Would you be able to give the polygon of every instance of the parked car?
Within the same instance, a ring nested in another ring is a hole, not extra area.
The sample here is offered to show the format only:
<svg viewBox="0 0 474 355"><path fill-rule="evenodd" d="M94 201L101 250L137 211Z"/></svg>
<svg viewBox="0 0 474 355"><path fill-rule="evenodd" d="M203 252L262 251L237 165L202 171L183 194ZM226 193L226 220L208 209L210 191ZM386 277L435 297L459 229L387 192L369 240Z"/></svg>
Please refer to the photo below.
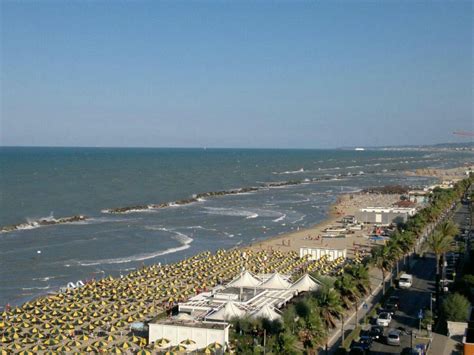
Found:
<svg viewBox="0 0 474 355"><path fill-rule="evenodd" d="M378 313L391 313L389 314L394 315L397 309L394 304L386 304L383 308L379 308L378 311Z"/></svg>
<svg viewBox="0 0 474 355"><path fill-rule="evenodd" d="M359 338L358 345L364 349L365 350L369 350L372 345L373 341L371 337L367 336L360 336Z"/></svg>
<svg viewBox="0 0 474 355"><path fill-rule="evenodd" d="M362 330L360 333L360 337L370 337L373 341L376 340L380 339L383 335L383 327L375 326L374 326L370 329L366 330Z"/></svg>
<svg viewBox="0 0 474 355"><path fill-rule="evenodd" d="M372 325L371 329L370 330L371 333L376 335L376 339L381 339L383 337L384 331L384 327L376 325Z"/></svg>
<svg viewBox="0 0 474 355"><path fill-rule="evenodd" d="M390 314L391 313L383 312L379 314L377 319L376 320L376 324L380 326L387 327L388 327L392 319L392 318Z"/></svg>
<svg viewBox="0 0 474 355"><path fill-rule="evenodd" d="M418 355L420 354L418 350L412 348L406 347L408 348L404 348L401 353L403 355Z"/></svg>
<svg viewBox="0 0 474 355"><path fill-rule="evenodd" d="M396 329L393 329L389 331L386 338L387 342L388 345L399 346L400 344L400 337L401 333L400 331Z"/></svg>
<svg viewBox="0 0 474 355"><path fill-rule="evenodd" d="M405 273L400 276L398 284L399 288L409 288L412 286L413 280L413 276Z"/></svg>
<svg viewBox="0 0 474 355"><path fill-rule="evenodd" d="M365 355L366 353L366 352L363 348L359 346L355 346L353 347L351 346L349 353L349 355Z"/></svg>
<svg viewBox="0 0 474 355"><path fill-rule="evenodd" d="M400 309L400 298L397 296L390 296L387 300L385 304L385 306L389 305L393 305L396 309Z"/></svg>

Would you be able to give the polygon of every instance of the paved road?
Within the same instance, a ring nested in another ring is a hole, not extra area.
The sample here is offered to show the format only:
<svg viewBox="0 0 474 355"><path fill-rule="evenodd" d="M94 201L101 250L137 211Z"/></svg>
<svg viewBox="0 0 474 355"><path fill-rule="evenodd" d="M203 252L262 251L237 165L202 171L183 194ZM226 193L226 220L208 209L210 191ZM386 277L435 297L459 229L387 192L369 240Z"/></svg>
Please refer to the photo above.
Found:
<svg viewBox="0 0 474 355"><path fill-rule="evenodd" d="M435 258L433 254L427 254L424 259L419 259L411 271L414 277L412 289L404 290L396 289L394 295L400 296L400 310L395 315L390 325L390 327L386 329L385 334L387 333L389 328L396 328L401 327L409 331L418 330L418 320L417 315L420 309L430 308L430 299L431 293L435 294ZM382 342L375 342L371 348L371 354L399 354L403 348L411 346L411 339L410 335L402 335L400 347L386 345ZM468 207L464 205L453 215L453 221L457 223L459 227L469 229L470 225L470 215ZM446 275L448 279L452 278L452 271L454 271L453 259L448 255L448 271Z"/></svg>
<svg viewBox="0 0 474 355"><path fill-rule="evenodd" d="M435 268L435 255L427 254L424 259L419 259L413 267L411 273L413 276L413 286L409 289L396 289L393 295L400 297L400 310L396 312L390 325L385 331L386 335L388 330L394 328L403 328L409 332L418 329L419 323L417 316L420 309L429 308L431 292L434 292ZM401 346L392 346L384 344L384 339L380 342L375 342L371 348L371 354L399 354L403 348L411 346L411 336L404 333L401 337Z"/></svg>

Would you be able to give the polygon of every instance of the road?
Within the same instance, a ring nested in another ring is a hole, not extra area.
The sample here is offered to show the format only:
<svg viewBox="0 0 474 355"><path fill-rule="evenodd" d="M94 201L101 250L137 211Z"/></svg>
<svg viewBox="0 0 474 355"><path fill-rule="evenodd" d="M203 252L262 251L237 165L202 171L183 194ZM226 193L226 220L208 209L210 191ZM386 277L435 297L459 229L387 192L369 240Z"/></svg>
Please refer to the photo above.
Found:
<svg viewBox="0 0 474 355"><path fill-rule="evenodd" d="M434 254L425 254L425 259L418 259L411 271L413 278L413 286L409 289L403 290L399 289L395 289L394 295L400 297L400 309L394 316L390 326L385 331L385 335L391 328L404 328L409 333L414 330L418 330L419 322L417 316L420 309L429 309L431 293L435 294L435 258ZM401 337L401 346L391 346L387 345L382 342L374 342L371 348L371 354L399 354L403 348L411 346L411 336L404 333ZM453 221L462 229L470 229L470 215L468 207L463 204L453 216ZM447 279L452 279L455 259L450 254L447 258L448 264L446 275Z"/></svg>
<svg viewBox="0 0 474 355"><path fill-rule="evenodd" d="M405 329L408 333L414 330L418 330L419 322L417 317L420 309L430 308L430 302L431 292L435 293L435 287L434 283L435 277L435 257L431 254L427 254L424 259L418 259L410 272L413 276L413 286L409 289L396 289L393 295L400 297L400 310L396 312L390 325L385 331L385 336L389 329ZM384 341L380 342L374 342L371 348L371 354L399 354L403 348L411 346L411 336L407 334L402 334L401 339L401 346L392 346L384 344Z"/></svg>

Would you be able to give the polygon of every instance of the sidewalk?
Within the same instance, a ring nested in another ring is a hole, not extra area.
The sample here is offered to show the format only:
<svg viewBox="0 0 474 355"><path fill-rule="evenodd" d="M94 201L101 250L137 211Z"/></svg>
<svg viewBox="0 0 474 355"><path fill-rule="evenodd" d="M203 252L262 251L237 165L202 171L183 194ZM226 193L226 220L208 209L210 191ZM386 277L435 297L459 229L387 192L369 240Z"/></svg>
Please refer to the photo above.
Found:
<svg viewBox="0 0 474 355"><path fill-rule="evenodd" d="M458 342L444 335L436 333L433 333L433 340L431 344L430 349L428 353L430 355L446 355L463 354L458 347L461 343Z"/></svg>
<svg viewBox="0 0 474 355"><path fill-rule="evenodd" d="M371 279L372 291L370 295L359 305L357 313L358 320L357 324L360 325L362 320L372 309L382 296L382 280L381 275L376 275L381 273L378 269L372 269L376 272L371 273ZM339 323L331 332L328 340L329 354L333 354L342 343L341 328L342 323ZM354 311L344 320L344 331L355 329L355 318L356 312ZM392 276L391 274L386 275L385 283L387 284ZM366 303L367 307L363 307Z"/></svg>

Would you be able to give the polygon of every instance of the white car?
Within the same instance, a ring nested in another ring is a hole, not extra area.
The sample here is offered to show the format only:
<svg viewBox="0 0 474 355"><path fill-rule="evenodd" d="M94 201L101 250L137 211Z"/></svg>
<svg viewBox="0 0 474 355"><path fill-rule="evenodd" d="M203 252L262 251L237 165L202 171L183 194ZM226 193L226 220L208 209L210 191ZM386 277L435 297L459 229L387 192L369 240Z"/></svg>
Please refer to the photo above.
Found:
<svg viewBox="0 0 474 355"><path fill-rule="evenodd" d="M413 276L405 273L400 276L398 286L401 288L409 288L412 286L413 280Z"/></svg>
<svg viewBox="0 0 474 355"><path fill-rule="evenodd" d="M390 314L391 313L383 312L379 314L377 319L376 322L377 325L385 327L388 327L392 319L392 318Z"/></svg>

